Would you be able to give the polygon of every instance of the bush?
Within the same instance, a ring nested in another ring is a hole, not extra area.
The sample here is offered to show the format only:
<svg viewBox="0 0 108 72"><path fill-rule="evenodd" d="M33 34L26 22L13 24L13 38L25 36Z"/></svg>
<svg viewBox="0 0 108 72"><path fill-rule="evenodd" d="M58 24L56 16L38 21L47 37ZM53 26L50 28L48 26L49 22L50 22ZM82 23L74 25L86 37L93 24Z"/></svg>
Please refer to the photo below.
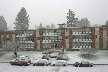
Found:
<svg viewBox="0 0 108 72"><path fill-rule="evenodd" d="M95 55L91 54L80 54L80 57L91 60L95 60L99 58Z"/></svg>

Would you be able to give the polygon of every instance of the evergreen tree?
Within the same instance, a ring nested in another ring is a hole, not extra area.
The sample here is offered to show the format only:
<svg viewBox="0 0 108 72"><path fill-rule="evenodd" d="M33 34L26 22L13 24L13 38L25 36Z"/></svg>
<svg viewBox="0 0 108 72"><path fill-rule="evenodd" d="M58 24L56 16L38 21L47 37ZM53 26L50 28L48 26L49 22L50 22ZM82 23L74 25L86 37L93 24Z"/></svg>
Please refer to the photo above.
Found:
<svg viewBox="0 0 108 72"><path fill-rule="evenodd" d="M76 27L77 26L82 27L86 26L86 27L90 26L90 21L86 18L82 18L81 20L77 21L74 23Z"/></svg>
<svg viewBox="0 0 108 72"><path fill-rule="evenodd" d="M105 25L108 26L108 21L106 21Z"/></svg>
<svg viewBox="0 0 108 72"><path fill-rule="evenodd" d="M55 28L55 26L52 22L51 27L51 28Z"/></svg>
<svg viewBox="0 0 108 72"><path fill-rule="evenodd" d="M24 30L28 29L29 25L29 19L30 19L28 14L27 13L25 8L23 6L21 10L20 11L20 13L19 11L15 20L17 21L14 23L17 30Z"/></svg>

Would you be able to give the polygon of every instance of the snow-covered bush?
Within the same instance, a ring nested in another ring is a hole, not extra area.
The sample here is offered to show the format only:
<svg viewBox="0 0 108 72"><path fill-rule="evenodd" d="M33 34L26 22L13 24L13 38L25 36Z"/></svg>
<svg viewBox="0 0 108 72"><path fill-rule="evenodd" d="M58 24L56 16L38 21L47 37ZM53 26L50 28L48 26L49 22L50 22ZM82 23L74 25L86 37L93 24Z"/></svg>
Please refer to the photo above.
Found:
<svg viewBox="0 0 108 72"><path fill-rule="evenodd" d="M96 57L95 54L96 53L98 52L98 49L94 48L82 48L80 49L81 55L81 57L90 58Z"/></svg>

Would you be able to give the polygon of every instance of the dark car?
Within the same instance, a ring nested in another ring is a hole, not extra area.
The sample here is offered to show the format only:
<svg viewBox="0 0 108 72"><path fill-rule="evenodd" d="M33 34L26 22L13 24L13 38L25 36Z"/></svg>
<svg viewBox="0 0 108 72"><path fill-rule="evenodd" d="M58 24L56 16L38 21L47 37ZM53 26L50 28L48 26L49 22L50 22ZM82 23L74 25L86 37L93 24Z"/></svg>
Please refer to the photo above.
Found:
<svg viewBox="0 0 108 72"><path fill-rule="evenodd" d="M49 54L44 54L42 57L42 59L45 59L49 60Z"/></svg>
<svg viewBox="0 0 108 72"><path fill-rule="evenodd" d="M44 65L48 66L48 60L44 59L40 59L42 60L37 61L39 62L33 63L33 66L46 66Z"/></svg>
<svg viewBox="0 0 108 72"><path fill-rule="evenodd" d="M77 62L75 62L74 66L77 67L92 67L93 65L94 64L87 61L81 61L81 63Z"/></svg>
<svg viewBox="0 0 108 72"><path fill-rule="evenodd" d="M57 58L57 60L68 60L68 56L65 54L60 54Z"/></svg>

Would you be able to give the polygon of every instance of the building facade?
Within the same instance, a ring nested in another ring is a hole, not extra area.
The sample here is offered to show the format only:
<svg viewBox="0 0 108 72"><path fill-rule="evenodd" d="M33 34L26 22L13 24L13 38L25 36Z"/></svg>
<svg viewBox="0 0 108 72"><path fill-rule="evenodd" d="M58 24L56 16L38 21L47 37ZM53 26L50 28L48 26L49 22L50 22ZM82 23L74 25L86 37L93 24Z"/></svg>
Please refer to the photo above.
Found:
<svg viewBox="0 0 108 72"><path fill-rule="evenodd" d="M91 48L104 49L108 49L108 28L106 27L67 27L63 24L59 24L59 27L57 28L44 28L33 30L25 30L9 31L5 31L1 33L0 38L0 44L2 48L2 44L6 43L8 38L11 40L12 40L21 44L19 47L21 50L28 50L43 49L47 48L56 49L65 48L78 49L85 48L89 48L93 47Z"/></svg>

